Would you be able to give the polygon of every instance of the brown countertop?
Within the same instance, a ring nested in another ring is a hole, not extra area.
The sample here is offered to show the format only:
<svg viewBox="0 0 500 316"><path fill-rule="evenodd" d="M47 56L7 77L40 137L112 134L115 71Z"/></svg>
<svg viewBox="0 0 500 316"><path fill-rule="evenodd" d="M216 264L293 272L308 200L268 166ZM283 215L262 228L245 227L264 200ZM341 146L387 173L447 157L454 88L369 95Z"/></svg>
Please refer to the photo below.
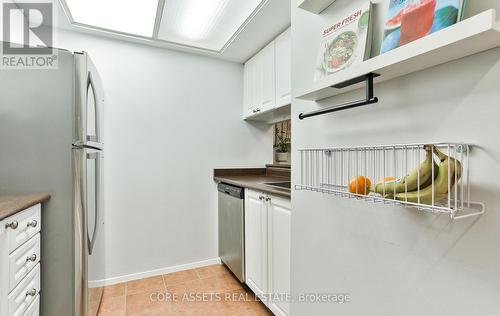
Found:
<svg viewBox="0 0 500 316"><path fill-rule="evenodd" d="M13 215L34 205L45 202L50 199L50 195L47 193L43 193L39 194L20 195L14 196L0 196L0 220L2 220Z"/></svg>
<svg viewBox="0 0 500 316"><path fill-rule="evenodd" d="M221 182L245 188L248 188L287 198L291 198L291 190L289 189L273 187L263 184L269 182L281 182L290 181L290 169L282 171L278 170L272 170L269 168L239 169L214 169L214 180L217 182Z"/></svg>

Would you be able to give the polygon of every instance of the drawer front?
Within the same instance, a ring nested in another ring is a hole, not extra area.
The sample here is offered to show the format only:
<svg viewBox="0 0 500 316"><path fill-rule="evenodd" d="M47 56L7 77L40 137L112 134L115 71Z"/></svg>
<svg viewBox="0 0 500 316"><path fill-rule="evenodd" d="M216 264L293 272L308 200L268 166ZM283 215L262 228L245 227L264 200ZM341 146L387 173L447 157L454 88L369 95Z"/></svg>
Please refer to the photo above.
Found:
<svg viewBox="0 0 500 316"><path fill-rule="evenodd" d="M33 303L31 304L26 312L23 316L39 316L40 298L39 294L35 299Z"/></svg>
<svg viewBox="0 0 500 316"><path fill-rule="evenodd" d="M34 237L21 246L16 250L9 256L9 292L13 290L24 278L38 263L40 260L40 235L38 232Z"/></svg>
<svg viewBox="0 0 500 316"><path fill-rule="evenodd" d="M8 228L7 231L9 243L9 254L15 250L30 239L40 231L41 223L41 206L42 205L38 204L27 209L11 217L6 220L7 223L17 223L16 228Z"/></svg>
<svg viewBox="0 0 500 316"><path fill-rule="evenodd" d="M40 265L38 264L16 288L9 294L8 299L8 316L22 316L36 299L40 291Z"/></svg>

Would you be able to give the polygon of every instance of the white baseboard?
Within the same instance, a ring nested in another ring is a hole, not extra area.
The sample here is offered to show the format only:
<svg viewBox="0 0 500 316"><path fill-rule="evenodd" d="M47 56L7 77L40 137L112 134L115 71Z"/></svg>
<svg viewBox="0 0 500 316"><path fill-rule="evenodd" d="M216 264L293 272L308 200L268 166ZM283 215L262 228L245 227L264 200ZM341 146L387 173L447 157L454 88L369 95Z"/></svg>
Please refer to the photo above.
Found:
<svg viewBox="0 0 500 316"><path fill-rule="evenodd" d="M198 268L221 263L220 257L207 260L185 264L174 266L158 269L137 273L126 275L114 277L108 279L92 281L89 282L89 287L92 288L112 285L141 279L181 271Z"/></svg>

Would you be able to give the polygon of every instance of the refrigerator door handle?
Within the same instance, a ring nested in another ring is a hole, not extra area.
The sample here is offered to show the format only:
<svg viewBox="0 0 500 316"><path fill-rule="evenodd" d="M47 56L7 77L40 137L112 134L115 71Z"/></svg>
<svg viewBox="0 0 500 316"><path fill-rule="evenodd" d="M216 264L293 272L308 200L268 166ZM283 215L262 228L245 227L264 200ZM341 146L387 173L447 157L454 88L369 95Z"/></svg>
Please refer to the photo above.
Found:
<svg viewBox="0 0 500 316"><path fill-rule="evenodd" d="M99 112L100 108L99 103L99 98L97 95L96 84L91 69L88 73L87 86L87 107L91 104L88 99L89 97L93 97L94 112L95 135L87 135L86 137L87 141L96 142L100 142L100 119ZM87 113L92 112L87 108L87 109ZM88 91L91 91L91 96L89 95Z"/></svg>
<svg viewBox="0 0 500 316"><path fill-rule="evenodd" d="M100 181L101 169L101 164L100 157L99 153L93 153L91 154L87 154L87 159L95 160L95 193L94 198L95 196L94 202L95 212L94 221L93 235L91 238L87 233L88 243L89 255L92 255L94 249L99 226L98 223L99 223L101 210L100 209L100 203L101 199L100 194L101 185Z"/></svg>
<svg viewBox="0 0 500 316"><path fill-rule="evenodd" d="M87 53L75 53L75 83L76 87L75 98L75 111L73 145L78 146L86 146L90 142L100 144L96 146L102 149L102 109L104 102L104 93L101 84L101 80L97 70Z"/></svg>

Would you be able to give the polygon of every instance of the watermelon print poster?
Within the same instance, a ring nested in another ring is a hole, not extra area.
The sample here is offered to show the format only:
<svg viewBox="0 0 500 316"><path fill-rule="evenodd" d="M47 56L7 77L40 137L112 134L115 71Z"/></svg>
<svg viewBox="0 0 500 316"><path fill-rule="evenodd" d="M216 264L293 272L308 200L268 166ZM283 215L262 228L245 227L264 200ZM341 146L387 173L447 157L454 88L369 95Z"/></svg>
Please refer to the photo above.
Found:
<svg viewBox="0 0 500 316"><path fill-rule="evenodd" d="M462 7L463 0L389 0L389 7L387 17L384 26L384 39L381 48L381 54L443 29L458 22Z"/></svg>

